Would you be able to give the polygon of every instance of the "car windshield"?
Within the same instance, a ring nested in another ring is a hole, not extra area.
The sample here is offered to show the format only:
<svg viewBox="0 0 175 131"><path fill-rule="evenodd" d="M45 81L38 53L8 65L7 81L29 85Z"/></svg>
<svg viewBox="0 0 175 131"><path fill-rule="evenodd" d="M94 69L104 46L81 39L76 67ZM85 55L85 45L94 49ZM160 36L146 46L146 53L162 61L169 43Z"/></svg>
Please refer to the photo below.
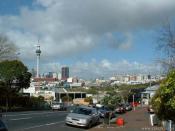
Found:
<svg viewBox="0 0 175 131"><path fill-rule="evenodd" d="M63 103L58 102L54 102L51 104L56 105L61 105Z"/></svg>
<svg viewBox="0 0 175 131"><path fill-rule="evenodd" d="M92 112L92 110L85 108L84 108L78 107L80 108L75 108L72 113L74 113L86 115L90 115Z"/></svg>
<svg viewBox="0 0 175 131"><path fill-rule="evenodd" d="M111 110L107 107L100 107L102 108L98 108L98 110L103 111L101 110L105 111L109 111Z"/></svg>

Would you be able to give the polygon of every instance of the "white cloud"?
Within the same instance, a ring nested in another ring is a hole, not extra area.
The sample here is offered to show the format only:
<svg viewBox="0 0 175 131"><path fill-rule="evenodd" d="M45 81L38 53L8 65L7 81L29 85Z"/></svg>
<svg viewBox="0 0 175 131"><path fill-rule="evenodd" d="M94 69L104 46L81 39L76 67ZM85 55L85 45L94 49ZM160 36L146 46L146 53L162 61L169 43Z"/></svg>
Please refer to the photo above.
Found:
<svg viewBox="0 0 175 131"><path fill-rule="evenodd" d="M108 33L112 35L113 46L117 48L126 50L132 47L132 36L129 32L136 29L149 29L158 24L161 24L162 21L168 17L174 16L175 8L175 0L159 0L155 1L149 0L133 0L135 1L127 0L95 0L91 1L77 0L71 1L59 0L36 0L33 5L35 9L25 7L21 7L21 13L16 16L5 15L7 16L0 16L0 31L5 33L12 39L13 39L22 51L21 52L22 57L30 60L34 55L32 51L34 50L33 45L37 44L38 39L39 37L42 50L42 54L46 60L49 58L55 59L55 57L68 57L74 54L87 51L98 45L98 41L103 35ZM119 32L124 35L123 41L119 39L121 37L113 36L113 32ZM109 42L110 47L112 42Z"/></svg>
<svg viewBox="0 0 175 131"><path fill-rule="evenodd" d="M47 7L52 6L57 3L58 0L36 0L37 5L38 4L41 4L42 6Z"/></svg>
<svg viewBox="0 0 175 131"><path fill-rule="evenodd" d="M70 70L70 75L73 76L77 76L81 78L92 79L99 77L109 77L118 74L141 74L139 73L147 74L151 73L152 74L159 74L161 69L161 66L156 64L143 64L136 62L130 62L126 60L124 60L117 62L112 62L108 60L104 59L99 62L92 60L89 62L76 62L76 63L69 66ZM43 65L42 71L43 71L47 72L49 68L49 71L58 72L60 72L62 65L59 63L50 63Z"/></svg>
<svg viewBox="0 0 175 131"><path fill-rule="evenodd" d="M120 35L113 35L113 34L108 32L106 35L107 39L108 39L108 43L107 43L111 48L115 49L128 50L132 48L132 43L133 45L132 39L132 35L129 33L124 34L119 36Z"/></svg>
<svg viewBox="0 0 175 131"><path fill-rule="evenodd" d="M53 62L52 63L42 64L41 69L40 67L41 73L48 73L49 71L52 72L61 73L61 67L64 66L59 63Z"/></svg>
<svg viewBox="0 0 175 131"><path fill-rule="evenodd" d="M22 59L26 61L34 60L35 56L35 46L39 38L42 52L41 56L43 61L56 61L62 58L70 57L75 54L84 54L95 47L100 46L99 40L105 36L108 41L108 46L117 49L126 50L132 48L134 34L132 34L133 30L148 30L163 23L163 22L167 17L171 18L174 17L175 7L175 0L159 0L155 1L151 0L35 0L33 5L36 8L21 7L21 11L19 15L6 15L0 16L0 32L6 34L16 43L20 50ZM82 76L93 76L108 75L117 72L121 73L126 72L140 72L157 71L157 67L153 65L144 65L137 62L129 62L125 60L118 62L112 62L108 60L103 60L99 62L93 59L91 62L78 62L71 65L72 74L76 74ZM55 62L42 68L42 70L56 70L60 68L60 64Z"/></svg>
<svg viewBox="0 0 175 131"><path fill-rule="evenodd" d="M106 60L102 60L100 66L101 64L102 68L105 68L110 69L111 68L111 64L108 60L104 59Z"/></svg>

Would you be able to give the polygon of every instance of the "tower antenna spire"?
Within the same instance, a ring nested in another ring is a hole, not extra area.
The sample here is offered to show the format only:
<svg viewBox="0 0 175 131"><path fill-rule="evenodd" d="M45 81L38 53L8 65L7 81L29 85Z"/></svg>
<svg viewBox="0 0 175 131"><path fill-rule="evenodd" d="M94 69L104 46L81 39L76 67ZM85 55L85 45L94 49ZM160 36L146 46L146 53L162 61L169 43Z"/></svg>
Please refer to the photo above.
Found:
<svg viewBox="0 0 175 131"><path fill-rule="evenodd" d="M38 40L38 45L37 43L36 48L37 62L37 73L36 77L39 78L39 69L40 59L41 49L40 51L39 39Z"/></svg>

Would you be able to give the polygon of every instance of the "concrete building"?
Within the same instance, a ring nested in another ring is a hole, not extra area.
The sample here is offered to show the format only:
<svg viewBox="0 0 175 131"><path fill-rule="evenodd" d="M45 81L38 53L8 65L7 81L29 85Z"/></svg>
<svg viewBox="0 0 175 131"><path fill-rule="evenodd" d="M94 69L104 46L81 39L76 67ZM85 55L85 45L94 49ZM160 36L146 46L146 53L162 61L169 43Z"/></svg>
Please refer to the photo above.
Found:
<svg viewBox="0 0 175 131"><path fill-rule="evenodd" d="M82 87L82 83L71 83L70 86L70 88L77 87Z"/></svg>
<svg viewBox="0 0 175 131"><path fill-rule="evenodd" d="M61 100L64 96L68 96L68 97L73 99L80 98L86 98L86 93L84 92L70 92L63 88L59 88L55 89L54 93L55 91L55 100L58 101L63 101Z"/></svg>
<svg viewBox="0 0 175 131"><path fill-rule="evenodd" d="M74 78L70 77L68 78L67 79L68 84L69 83L73 83L73 79Z"/></svg>
<svg viewBox="0 0 175 131"><path fill-rule="evenodd" d="M24 90L22 92L26 94L29 94L30 96L34 96L36 91L35 83L30 83L30 87L26 89L22 89Z"/></svg>
<svg viewBox="0 0 175 131"><path fill-rule="evenodd" d="M61 72L62 76L61 79L63 80L67 80L68 77L69 79L69 67L62 67Z"/></svg>
<svg viewBox="0 0 175 131"><path fill-rule="evenodd" d="M61 73L58 73L58 79L61 80Z"/></svg>
<svg viewBox="0 0 175 131"><path fill-rule="evenodd" d="M135 75L131 76L129 76L129 81L137 81L137 76Z"/></svg>
<svg viewBox="0 0 175 131"><path fill-rule="evenodd" d="M58 74L57 73L53 73L53 76L52 74L53 78L57 78L58 80Z"/></svg>

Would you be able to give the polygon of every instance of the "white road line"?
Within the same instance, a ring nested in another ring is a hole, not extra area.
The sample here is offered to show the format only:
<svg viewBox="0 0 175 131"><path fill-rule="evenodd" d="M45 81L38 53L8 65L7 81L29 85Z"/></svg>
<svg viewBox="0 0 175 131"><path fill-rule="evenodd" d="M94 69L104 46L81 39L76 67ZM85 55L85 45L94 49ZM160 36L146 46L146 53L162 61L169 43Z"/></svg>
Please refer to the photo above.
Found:
<svg viewBox="0 0 175 131"><path fill-rule="evenodd" d="M13 119L9 119L12 121L23 120L27 119L31 119L33 117L27 117L25 118L21 118Z"/></svg>
<svg viewBox="0 0 175 131"><path fill-rule="evenodd" d="M43 113L28 113L22 114L12 115L8 114L10 115L5 114L3 115L10 116L19 116L26 115L30 115L43 114L52 114L56 112L45 112ZM67 113L65 112L59 112L62 114L63 113Z"/></svg>
<svg viewBox="0 0 175 131"><path fill-rule="evenodd" d="M66 121L58 121L60 122L49 123L41 125L32 126L27 128L21 129L21 131L26 130L37 128L44 126L48 126L57 124L65 122Z"/></svg>

